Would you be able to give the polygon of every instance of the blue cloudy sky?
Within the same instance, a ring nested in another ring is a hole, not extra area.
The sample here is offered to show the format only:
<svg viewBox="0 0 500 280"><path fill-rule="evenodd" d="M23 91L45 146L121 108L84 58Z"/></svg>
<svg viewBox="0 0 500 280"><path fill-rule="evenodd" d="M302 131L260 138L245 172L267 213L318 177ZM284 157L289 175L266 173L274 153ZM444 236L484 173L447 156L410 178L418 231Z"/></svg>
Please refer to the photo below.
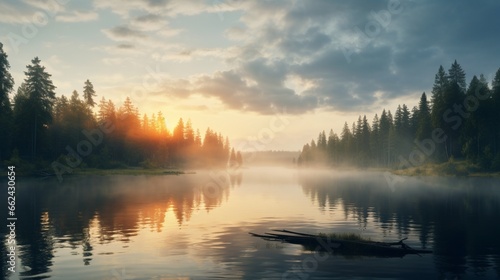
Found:
<svg viewBox="0 0 500 280"><path fill-rule="evenodd" d="M51 74L59 95L70 95L74 89L81 91L85 79L93 81L99 99L103 96L120 104L128 95L143 113L163 112L171 129L179 117L192 119L194 126L203 130L208 126L230 136L236 146L253 146L262 149L299 149L320 131L332 128L338 133L345 120L351 123L361 114L370 118L384 108L394 110L399 103L415 106L422 91L430 92L439 64L447 69L455 59L463 66L469 81L473 74L484 74L490 82L499 65L500 0L475 1L389 0L380 1L284 0L239 1L227 0L119 0L97 1L55 0L1 0L0 5L0 39L9 57L16 86L22 82L25 68L33 57L38 56Z"/></svg>

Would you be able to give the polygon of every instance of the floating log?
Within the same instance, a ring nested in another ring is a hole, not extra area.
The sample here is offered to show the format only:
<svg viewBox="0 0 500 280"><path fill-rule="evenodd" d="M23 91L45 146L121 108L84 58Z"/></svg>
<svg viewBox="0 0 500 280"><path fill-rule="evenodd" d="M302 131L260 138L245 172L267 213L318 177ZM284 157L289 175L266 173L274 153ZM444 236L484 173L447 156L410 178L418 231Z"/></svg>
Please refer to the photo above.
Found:
<svg viewBox="0 0 500 280"><path fill-rule="evenodd" d="M252 236L261 238L268 241L278 241L302 245L307 249L313 250L328 251L333 254L352 255L381 256L379 257L393 257L397 256L401 257L407 254L425 254L432 253L432 250L418 249L414 249L404 243L407 238L402 239L396 242L380 242L363 239L359 235L351 234L341 235L343 234L317 234L317 235L287 230L273 230L264 234L260 234L249 232Z"/></svg>

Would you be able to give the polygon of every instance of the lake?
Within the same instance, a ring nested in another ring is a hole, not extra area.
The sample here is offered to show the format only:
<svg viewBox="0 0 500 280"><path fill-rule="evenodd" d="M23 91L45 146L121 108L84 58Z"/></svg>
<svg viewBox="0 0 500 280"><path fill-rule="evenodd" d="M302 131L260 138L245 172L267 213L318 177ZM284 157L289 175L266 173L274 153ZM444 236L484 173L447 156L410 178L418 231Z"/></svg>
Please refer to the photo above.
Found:
<svg viewBox="0 0 500 280"><path fill-rule="evenodd" d="M1 227L1 275L11 279L232 279L499 279L500 272L500 178L399 178L396 185L389 184L384 173L344 171L299 171L291 168L263 167L243 169L236 172L216 171L200 171L195 174L155 176L67 176L61 184L54 178L17 178L17 219L16 235L18 263L16 274L8 274L6 261L7 228ZM401 258L384 258L365 256L321 255L297 245L267 241L251 236L248 232L263 233L272 229L290 229L308 233L329 232L355 232L373 240L394 241L408 237L407 244L415 248L427 248L435 251L428 255L407 255ZM2 210L0 216L5 221L7 212ZM2 202L7 194L1 193Z"/></svg>

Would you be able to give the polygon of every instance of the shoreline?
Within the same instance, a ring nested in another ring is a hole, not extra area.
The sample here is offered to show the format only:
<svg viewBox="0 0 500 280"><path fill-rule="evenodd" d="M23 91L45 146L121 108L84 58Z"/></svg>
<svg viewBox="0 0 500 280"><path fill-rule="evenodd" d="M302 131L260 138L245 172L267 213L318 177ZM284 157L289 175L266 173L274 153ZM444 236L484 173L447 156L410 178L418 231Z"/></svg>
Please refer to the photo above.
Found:
<svg viewBox="0 0 500 280"><path fill-rule="evenodd" d="M435 177L439 176L444 177L489 177L496 178L500 177L500 172L490 171L490 172L482 170L476 165L466 161L450 161L452 162L438 163L428 163L420 166L403 169L393 169L389 171L393 174L403 176L424 176Z"/></svg>
<svg viewBox="0 0 500 280"><path fill-rule="evenodd" d="M192 170L184 170L176 168L121 168L109 169L87 168L79 168L74 170L70 173L65 173L64 176L79 176L96 175L100 176L115 175L130 175L134 176L145 175L175 175L196 174L196 171ZM26 171L22 171L16 172L16 176L21 177L37 177L42 178L53 177L57 177L57 174L43 170L35 171Z"/></svg>
<svg viewBox="0 0 500 280"><path fill-rule="evenodd" d="M451 161L453 162L437 163L427 163L420 166L403 169L399 169L380 167L365 167L343 166L338 166L334 167L330 166L317 166L299 167L298 169L306 170L345 171L356 171L379 172L388 172L395 175L402 176L415 177L419 176L438 177L485 177L500 178L500 172L494 171L489 172L480 170L478 166L465 161Z"/></svg>

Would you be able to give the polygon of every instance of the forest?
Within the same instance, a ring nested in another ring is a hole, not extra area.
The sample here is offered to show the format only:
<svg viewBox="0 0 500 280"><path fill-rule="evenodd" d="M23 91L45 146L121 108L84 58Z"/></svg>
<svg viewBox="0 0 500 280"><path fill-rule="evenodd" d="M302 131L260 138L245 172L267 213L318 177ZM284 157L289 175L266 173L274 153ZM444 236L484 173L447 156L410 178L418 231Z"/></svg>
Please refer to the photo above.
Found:
<svg viewBox="0 0 500 280"><path fill-rule="evenodd" d="M455 59L447 73L441 65L436 74L430 97L424 92L421 96L418 105L410 109L404 104L398 106L394 114L389 110L383 110L380 115L376 114L370 123L365 115L350 125L346 122L339 136L331 129L327 137L325 131L320 132L318 138L304 145L297 161L298 166L315 166L319 165L334 166L378 167L397 169L404 169L421 166L430 163L434 164L463 161L481 171L500 171L500 68L496 73L490 85L482 73L478 78L475 74L467 86L466 81L466 73Z"/></svg>
<svg viewBox="0 0 500 280"><path fill-rule="evenodd" d="M87 79L83 84L83 90L81 95L75 89L69 98L64 95L57 97L55 91L56 87L51 80L51 76L42 65L39 58L35 57L25 71L25 80L19 85L13 99L9 96L14 90L14 81L9 71L10 67L7 54L3 50L3 46L0 42L0 132L0 164L13 165L26 171L70 172L71 168L86 167L107 169L132 167L155 168L214 167L238 166L243 162L240 152L232 149L228 138L207 127L203 137L199 130L194 129L190 120L186 122L181 118L171 132L167 127L165 117L161 111L150 115L146 114L140 115L139 110L128 97L119 107L110 100L103 97L96 103L97 95L92 83Z"/></svg>

